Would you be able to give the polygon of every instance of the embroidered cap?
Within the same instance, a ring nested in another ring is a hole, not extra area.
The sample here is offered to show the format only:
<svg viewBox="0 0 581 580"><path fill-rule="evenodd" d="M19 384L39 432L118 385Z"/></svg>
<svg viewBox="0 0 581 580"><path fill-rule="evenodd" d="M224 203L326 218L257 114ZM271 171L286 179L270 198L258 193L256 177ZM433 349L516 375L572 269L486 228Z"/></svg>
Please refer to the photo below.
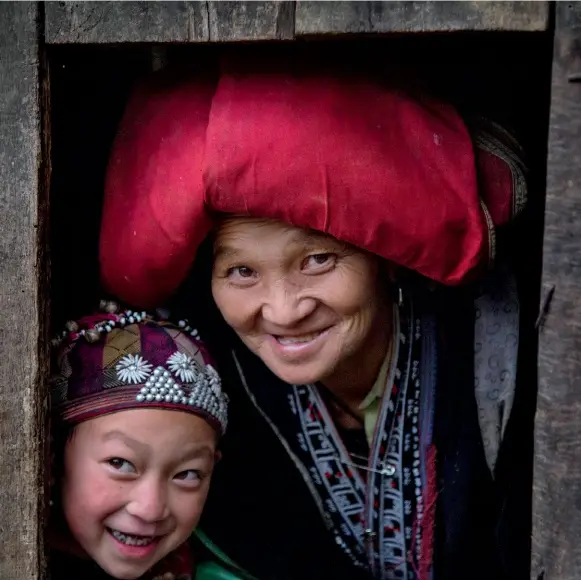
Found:
<svg viewBox="0 0 581 580"><path fill-rule="evenodd" d="M228 398L222 391L220 378L196 330L191 328L185 320L175 325L165 320L159 320L144 312L119 311L115 303L105 301L102 305L106 312L67 323L67 330L57 342L59 346L57 357L58 372L51 380L51 398L53 413L65 422L74 424L101 415L128 409L150 407L190 412L203 417L222 435L226 430Z"/></svg>

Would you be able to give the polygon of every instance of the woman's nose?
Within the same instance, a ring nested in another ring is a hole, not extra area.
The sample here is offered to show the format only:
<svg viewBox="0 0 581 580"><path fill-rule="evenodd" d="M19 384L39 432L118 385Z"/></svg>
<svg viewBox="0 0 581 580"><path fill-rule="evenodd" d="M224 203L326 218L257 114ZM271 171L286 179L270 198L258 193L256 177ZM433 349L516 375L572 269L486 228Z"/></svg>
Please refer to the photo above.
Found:
<svg viewBox="0 0 581 580"><path fill-rule="evenodd" d="M297 324L310 315L316 308L316 300L312 298L301 296L299 290L289 286L283 282L272 286L262 307L262 316L264 320L274 325L281 327L291 327Z"/></svg>
<svg viewBox="0 0 581 580"><path fill-rule="evenodd" d="M148 523L154 523L164 520L169 514L169 509L165 487L161 482L149 480L149 481L144 480L138 485L136 485L132 491L132 497L126 508L128 513Z"/></svg>

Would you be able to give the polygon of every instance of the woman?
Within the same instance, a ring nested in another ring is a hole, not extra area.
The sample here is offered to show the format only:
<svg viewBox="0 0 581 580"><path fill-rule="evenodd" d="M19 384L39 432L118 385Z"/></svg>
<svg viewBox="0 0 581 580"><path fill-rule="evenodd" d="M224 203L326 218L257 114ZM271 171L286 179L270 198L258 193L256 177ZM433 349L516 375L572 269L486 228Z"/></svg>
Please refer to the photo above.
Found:
<svg viewBox="0 0 581 580"><path fill-rule="evenodd" d="M475 289L458 287L482 274L494 256L494 226L504 223L522 206L525 192L522 168L505 133L470 133L453 107L364 79L282 72L223 72L217 82L157 80L137 91L129 105L113 150L108 176L101 241L102 274L108 289L133 303L146 306L164 301L184 281L201 242L209 235L212 246L211 288L214 302L233 335L226 334L221 320L214 328L231 363L231 425L203 524L210 552L223 553L255 578L375 578L436 579L525 577L527 536L504 517L514 511L501 476L491 477L479 424L484 414L474 395ZM517 541L500 546L499 536L508 530ZM507 334L494 347L504 349Z"/></svg>

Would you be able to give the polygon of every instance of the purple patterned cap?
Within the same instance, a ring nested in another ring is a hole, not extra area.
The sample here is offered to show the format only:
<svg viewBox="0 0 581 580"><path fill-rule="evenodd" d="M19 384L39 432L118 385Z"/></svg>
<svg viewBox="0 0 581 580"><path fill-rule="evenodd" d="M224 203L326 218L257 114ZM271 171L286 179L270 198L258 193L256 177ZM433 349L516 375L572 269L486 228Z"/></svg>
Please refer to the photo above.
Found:
<svg viewBox="0 0 581 580"><path fill-rule="evenodd" d="M205 419L222 435L227 425L228 398L221 388L221 381L204 346L195 331L183 320L176 325L164 320L158 320L144 312L125 311L118 313L118 306L112 302L105 302L101 305L106 312L67 323L68 332L60 339L57 358L58 372L51 380L51 398L53 413L62 421L73 424L101 415L133 408L160 408L194 413Z"/></svg>

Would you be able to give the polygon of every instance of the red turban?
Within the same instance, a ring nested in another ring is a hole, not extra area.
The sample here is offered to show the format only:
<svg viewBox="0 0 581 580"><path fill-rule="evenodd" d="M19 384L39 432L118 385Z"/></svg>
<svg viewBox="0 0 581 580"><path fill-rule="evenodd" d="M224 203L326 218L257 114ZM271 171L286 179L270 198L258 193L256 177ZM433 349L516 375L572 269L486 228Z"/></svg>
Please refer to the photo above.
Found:
<svg viewBox="0 0 581 580"><path fill-rule="evenodd" d="M509 220L525 194L522 168L497 136L476 141L477 149L462 119L451 106L432 100L415 100L398 91L360 79L282 74L224 74L215 87L209 82L154 83L140 87L130 101L114 146L107 177L100 249L103 281L108 289L131 304L147 307L161 302L180 286L194 260L197 248L212 227L208 210L278 219L294 225L322 231L445 284L455 285L471 277L493 259L494 225Z"/></svg>

